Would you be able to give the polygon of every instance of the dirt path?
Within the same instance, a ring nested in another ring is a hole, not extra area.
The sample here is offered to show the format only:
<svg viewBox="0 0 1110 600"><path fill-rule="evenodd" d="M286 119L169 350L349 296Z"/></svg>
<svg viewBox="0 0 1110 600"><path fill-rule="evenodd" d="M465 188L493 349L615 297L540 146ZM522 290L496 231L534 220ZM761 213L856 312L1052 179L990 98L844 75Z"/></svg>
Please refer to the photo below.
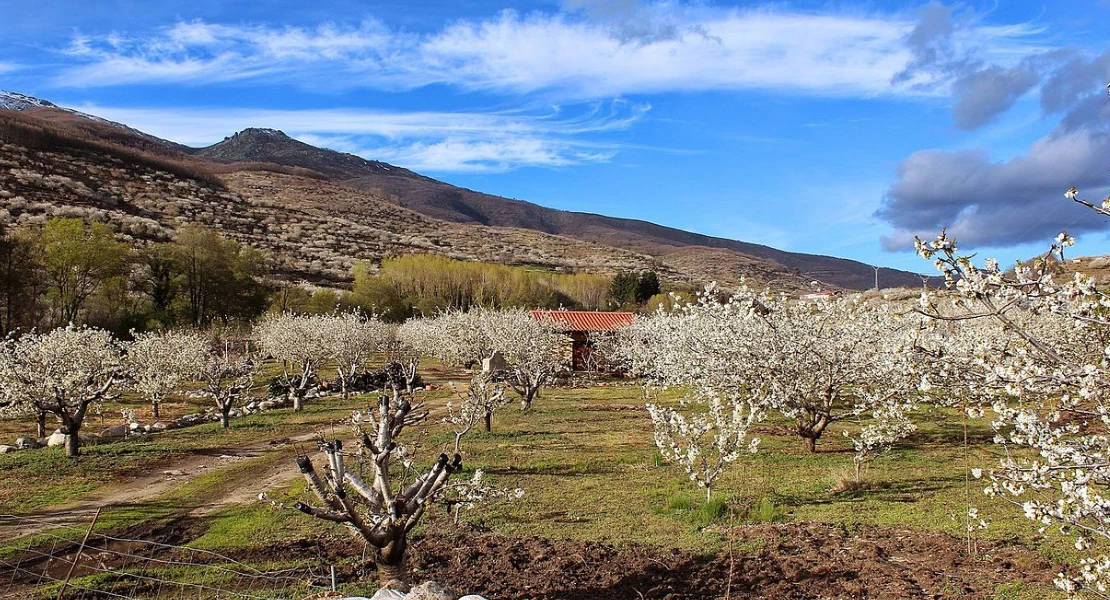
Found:
<svg viewBox="0 0 1110 600"><path fill-rule="evenodd" d="M266 441L243 446L209 450L202 454L191 454L176 461L163 465L155 472L142 476L123 479L93 492L77 501L54 506L47 510L13 517L0 515L0 539L9 540L62 526L88 523L98 508L154 502L167 493L200 477L250 461L256 466L257 471L250 471L250 486L217 490L198 504L180 505L182 516L204 516L222 507L256 500L258 493L274 488L299 477L289 458L295 451L294 444L310 441L317 437L318 433L307 433L298 436Z"/></svg>

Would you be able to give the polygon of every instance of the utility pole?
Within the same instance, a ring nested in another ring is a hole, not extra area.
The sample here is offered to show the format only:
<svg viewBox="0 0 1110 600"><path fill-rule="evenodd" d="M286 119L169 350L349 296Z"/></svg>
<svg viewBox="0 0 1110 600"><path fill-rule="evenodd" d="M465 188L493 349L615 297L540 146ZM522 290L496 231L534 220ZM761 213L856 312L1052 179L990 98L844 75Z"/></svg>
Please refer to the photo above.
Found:
<svg viewBox="0 0 1110 600"><path fill-rule="evenodd" d="M882 268L878 266L874 267L873 268L875 272L875 290L879 292L879 270Z"/></svg>

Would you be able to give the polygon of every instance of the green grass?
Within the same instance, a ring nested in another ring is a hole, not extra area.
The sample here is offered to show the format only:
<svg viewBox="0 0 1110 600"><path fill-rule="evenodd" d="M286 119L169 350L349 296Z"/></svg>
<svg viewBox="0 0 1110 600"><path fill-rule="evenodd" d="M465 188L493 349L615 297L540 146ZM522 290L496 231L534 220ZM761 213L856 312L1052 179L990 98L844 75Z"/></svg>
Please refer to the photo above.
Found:
<svg viewBox="0 0 1110 600"><path fill-rule="evenodd" d="M619 546L634 543L712 554L726 549L727 538L704 530L711 525L808 521L944 532L959 537L966 535L964 517L970 504L992 525L974 535L982 539L1020 541L1051 560L1074 560L1075 552L1065 538L1038 534L1035 526L1011 507L981 494L982 482L964 481L967 466L989 467L997 461L986 422L969 424L969 445L964 445L964 421L956 411L934 410L916 415L920 431L904 444L871 463L864 475L866 485L847 493L833 491L852 465L851 449L836 425L819 441L817 454L807 454L798 439L786 433L788 422L774 419L760 428L760 452L740 457L714 485L714 497L708 502L681 469L664 461L654 446L650 422L638 386L545 390L527 414L510 405L494 416L492 432L474 431L463 441L464 476L477 467L483 469L493 485L525 489L524 498L462 513L462 519L505 535L605 541ZM230 433L213 424L89 448L80 460L66 459L58 449L0 455L0 478L20 484L0 486L0 512L36 510L83 497L119 477L149 471L187 454L289 437L317 429L329 435L349 436L349 427L336 424L355 408L366 408L370 397L309 403L303 413L280 410L236 420ZM259 502L212 511L192 547L220 552L344 534L341 528ZM101 516L109 524L169 518L173 509L220 490L231 490L261 465L289 460L291 481L296 481L291 449L283 453L242 461L175 489L139 514L136 507L112 509ZM438 391L424 397L432 416L401 439L416 448L418 464L427 465L454 440L441 421L448 392ZM995 599L1045 598L1049 591L1012 584L995 589ZM310 499L299 482L270 494L279 503ZM448 517L435 508L416 533L440 526ZM432 382L461 378L438 367Z"/></svg>

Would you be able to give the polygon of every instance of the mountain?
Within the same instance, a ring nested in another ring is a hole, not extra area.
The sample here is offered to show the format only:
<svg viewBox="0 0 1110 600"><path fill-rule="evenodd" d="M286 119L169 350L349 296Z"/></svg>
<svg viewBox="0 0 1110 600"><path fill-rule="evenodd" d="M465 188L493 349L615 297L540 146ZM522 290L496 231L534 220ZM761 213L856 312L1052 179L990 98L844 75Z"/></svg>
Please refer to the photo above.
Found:
<svg viewBox="0 0 1110 600"><path fill-rule="evenodd" d="M457 187L387 163L311 146L272 129L247 128L208 148L190 148L105 120L24 95L0 92L0 139L25 139L23 156L43 178L64 177L87 184L88 190L121 189L127 192L91 204L83 189L71 198L56 188L34 189L34 178L15 181L0 168L0 193L6 188L50 205L47 212L90 210L104 220L118 213L158 224L147 237L168 236L177 225L194 219L225 230L232 237L272 251L285 273L337 281L345 278L354 260L373 260L405 252L432 252L456 257L610 273L622 269L654 269L673 281L734 283L743 277L792 289L807 287L811 280L854 290L874 286L875 269L863 263L833 257L786 252L765 246L692 233L644 221L557 210ZM883 268L879 281L884 287L921 285L920 275ZM194 194L151 208L149 196L171 193L176 188L189 188ZM134 168L107 179L95 176L112 157ZM286 234L290 231L311 232L310 240L295 241ZM18 218L34 218L24 209Z"/></svg>
<svg viewBox="0 0 1110 600"><path fill-rule="evenodd" d="M597 214L551 209L528 202L491 195L451 185L384 162L367 160L354 155L318 148L293 139L278 130L246 129L213 146L196 151L196 155L224 161L264 161L311 169L347 186L393 200L401 206L438 219L459 223L527 229L615 246L661 258L676 255L691 256L691 248L730 250L752 258L770 261L805 278L848 289L866 289L874 286L875 267L861 262L827 256L788 252L762 245L693 233L640 220L617 218ZM921 275L883 267L879 273L881 286L921 286ZM707 257L720 257L720 253L704 252Z"/></svg>

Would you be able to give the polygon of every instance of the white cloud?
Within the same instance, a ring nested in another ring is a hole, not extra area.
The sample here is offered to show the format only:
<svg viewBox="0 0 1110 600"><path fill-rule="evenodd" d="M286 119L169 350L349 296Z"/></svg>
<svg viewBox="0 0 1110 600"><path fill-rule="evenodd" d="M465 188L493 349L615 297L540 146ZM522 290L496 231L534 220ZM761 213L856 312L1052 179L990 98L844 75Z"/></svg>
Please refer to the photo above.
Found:
<svg viewBox="0 0 1110 600"><path fill-rule="evenodd" d="M8 73L16 71L22 68L20 65L14 63L8 62L4 62L0 61L0 74Z"/></svg>
<svg viewBox="0 0 1110 600"><path fill-rule="evenodd" d="M208 146L247 126L281 129L291 136L311 144L388 162L419 171L444 172L502 171L523 167L553 167L610 161L622 147L605 139L605 134L628 128L640 119L651 107L619 101L596 104L577 114L558 110L538 114L519 111L484 113L452 112L399 112L353 109L321 110L266 110L213 108L161 109L125 108L86 105L78 108L82 111L126 124L146 132L190 146Z"/></svg>
<svg viewBox="0 0 1110 600"><path fill-rule="evenodd" d="M904 40L915 23L899 17L815 14L777 10L727 10L656 3L620 20L585 18L578 14L518 13L508 10L490 19L457 21L434 33L419 35L393 30L371 19L354 26L326 24L311 28L220 25L198 21L177 24L144 36L77 37L65 52L78 63L57 76L59 85L96 86L141 82L205 82L249 79L294 80L300 84L383 89L409 89L440 83L465 89L523 93L545 90L571 98L601 98L633 93L718 90L761 89L834 96L923 93L909 85L890 82L913 58ZM1020 58L1029 52L1024 43L1035 30L1021 26L971 27L958 32L993 56Z"/></svg>

